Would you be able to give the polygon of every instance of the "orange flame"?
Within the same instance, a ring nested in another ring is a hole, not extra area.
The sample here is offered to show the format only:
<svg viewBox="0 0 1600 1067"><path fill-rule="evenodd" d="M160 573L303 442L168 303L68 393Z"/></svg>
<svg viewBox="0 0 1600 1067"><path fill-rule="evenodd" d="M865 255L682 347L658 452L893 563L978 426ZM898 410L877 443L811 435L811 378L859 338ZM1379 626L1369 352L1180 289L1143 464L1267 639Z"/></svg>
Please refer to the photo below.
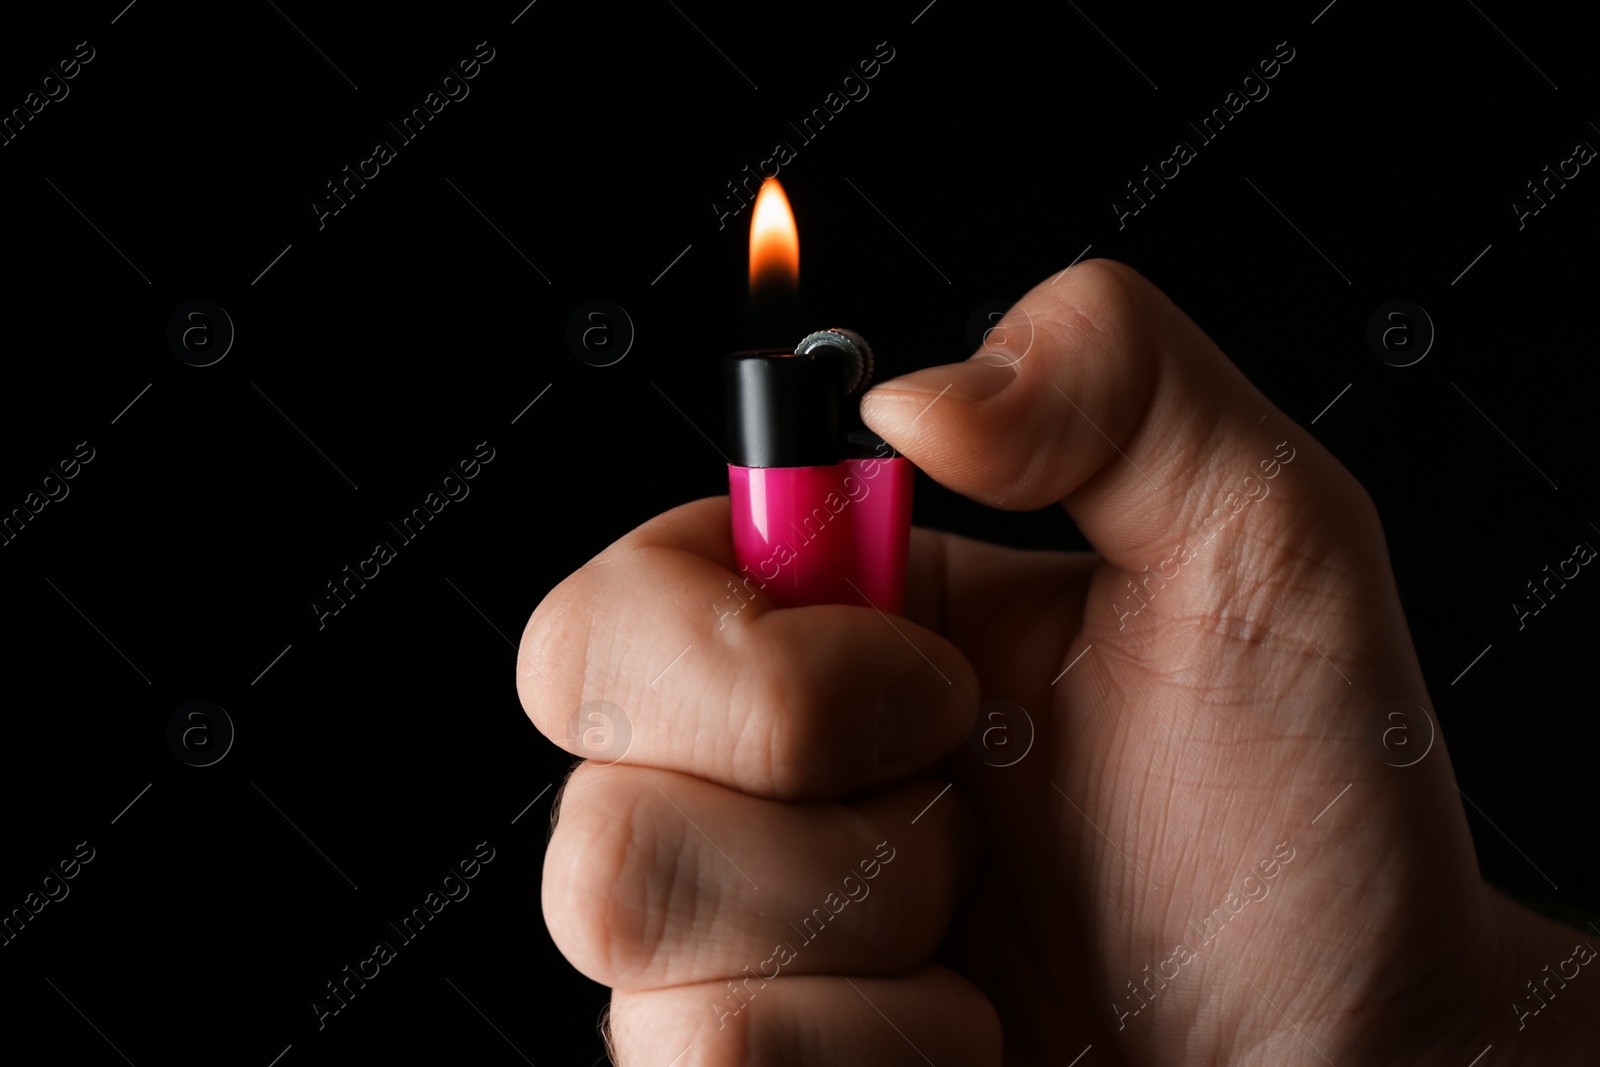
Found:
<svg viewBox="0 0 1600 1067"><path fill-rule="evenodd" d="M797 288L799 276L799 247L797 230L790 203L776 178L767 178L759 189L752 212L749 249L750 284L752 289L776 282Z"/></svg>

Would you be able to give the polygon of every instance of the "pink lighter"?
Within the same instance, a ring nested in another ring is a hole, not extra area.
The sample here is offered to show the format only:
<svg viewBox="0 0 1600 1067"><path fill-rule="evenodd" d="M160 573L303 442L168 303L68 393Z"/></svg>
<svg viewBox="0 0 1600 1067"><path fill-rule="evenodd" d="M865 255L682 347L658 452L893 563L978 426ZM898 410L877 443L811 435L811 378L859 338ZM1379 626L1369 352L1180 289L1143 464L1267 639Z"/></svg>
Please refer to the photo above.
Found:
<svg viewBox="0 0 1600 1067"><path fill-rule="evenodd" d="M810 334L792 352L770 349L735 352L728 364L728 408L731 456L729 475L734 550L745 576L782 608L833 603L869 606L899 615L903 609L914 470L911 463L870 432L848 430L857 400L872 375L872 358L866 342L851 330L832 329Z"/></svg>

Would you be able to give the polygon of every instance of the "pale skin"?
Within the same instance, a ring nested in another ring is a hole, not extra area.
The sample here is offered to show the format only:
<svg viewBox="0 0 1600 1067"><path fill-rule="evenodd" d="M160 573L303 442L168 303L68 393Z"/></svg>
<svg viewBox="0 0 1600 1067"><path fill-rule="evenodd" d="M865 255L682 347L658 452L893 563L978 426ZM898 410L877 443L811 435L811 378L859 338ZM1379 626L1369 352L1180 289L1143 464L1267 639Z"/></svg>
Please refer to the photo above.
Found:
<svg viewBox="0 0 1600 1067"><path fill-rule="evenodd" d="M862 402L866 423L935 480L987 506L1017 511L1061 503L1096 551L1025 552L914 529L904 618L862 604L778 610L763 595L718 627L735 564L726 497L696 501L644 523L564 581L536 609L520 641L517 687L531 720L553 743L585 756L567 727L580 703L605 698L627 711L633 740L621 761L580 763L565 786L543 873L543 913L556 944L578 970L612 989L610 1039L620 1067L1071 1064L1098 1065L1466 1065L1492 1044L1479 1066L1579 1063L1594 1050L1600 1016L1600 967L1572 973L1575 947L1600 938L1538 917L1483 885L1443 738L1412 766L1381 743L1390 701L1432 708L1394 585L1378 514L1363 489L1335 458L1259 393L1192 321L1130 267L1093 259L1030 291L1006 318L1008 338L962 363L928 369L875 387ZM966 744L979 705L1001 697L1026 709L1038 734L1023 760L1002 768L979 761ZM1421 744L1437 719L1404 723ZM868 880L862 863L894 851ZM797 926L820 907L827 925Z"/></svg>

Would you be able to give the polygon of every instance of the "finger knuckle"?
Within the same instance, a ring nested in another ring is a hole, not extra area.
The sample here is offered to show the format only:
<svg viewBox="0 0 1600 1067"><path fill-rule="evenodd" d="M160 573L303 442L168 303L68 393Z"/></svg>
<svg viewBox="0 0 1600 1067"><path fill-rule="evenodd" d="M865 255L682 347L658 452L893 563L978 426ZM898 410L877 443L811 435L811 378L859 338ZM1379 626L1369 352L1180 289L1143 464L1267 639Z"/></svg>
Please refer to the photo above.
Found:
<svg viewBox="0 0 1600 1067"><path fill-rule="evenodd" d="M693 1047L695 1067L741 1067L750 1063L770 1064L791 1062L792 1047L782 1048L777 1042L786 1038L785 1028L773 1025L772 1020L739 1010L739 1002L724 985L702 985L689 989L615 995L608 1018L611 1055L618 1067L657 1067L675 1051Z"/></svg>
<svg viewBox="0 0 1600 1067"><path fill-rule="evenodd" d="M565 741L560 709L574 707L581 702L582 685L587 668L593 617L588 605L592 594L587 577L580 572L565 579L543 599L527 622L517 652L517 689L523 708L532 723L548 738L560 745Z"/></svg>
<svg viewBox="0 0 1600 1067"><path fill-rule="evenodd" d="M816 741L809 728L814 719L812 696L803 682L778 666L782 659L762 654L751 663L735 692L743 710L738 717L738 737L734 754L733 777L751 789L771 796L792 797L805 789L808 754L814 758Z"/></svg>
<svg viewBox="0 0 1600 1067"><path fill-rule="evenodd" d="M1114 260L1096 259L1078 265L1069 276L1072 284L1065 286L1060 298L1051 306L1058 312L1064 325L1097 333L1121 333L1138 324L1148 303L1150 283L1130 267Z"/></svg>
<svg viewBox="0 0 1600 1067"><path fill-rule="evenodd" d="M561 816L546 853L542 895L546 922L556 946L579 971L604 985L627 986L657 966L669 926L679 912L678 892L694 892L693 871L681 878L685 858L681 836L667 832L636 782L630 782L631 769L589 767L569 780Z"/></svg>

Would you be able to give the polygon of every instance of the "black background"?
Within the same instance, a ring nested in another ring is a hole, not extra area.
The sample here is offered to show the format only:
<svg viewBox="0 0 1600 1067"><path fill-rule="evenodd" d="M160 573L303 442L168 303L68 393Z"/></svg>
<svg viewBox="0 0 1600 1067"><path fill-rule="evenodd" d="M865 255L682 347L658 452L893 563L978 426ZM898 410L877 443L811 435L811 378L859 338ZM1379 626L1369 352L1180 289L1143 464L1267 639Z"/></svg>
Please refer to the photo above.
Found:
<svg viewBox="0 0 1600 1067"><path fill-rule="evenodd" d="M514 690L512 643L545 591L614 539L662 509L726 489L720 458L695 427L721 438L718 355L741 344L747 212L720 229L712 198L785 139L799 151L780 176L798 215L807 316L861 329L888 375L969 355L969 317L988 300L1011 301L1088 249L1135 265L1201 324L1276 404L1339 455L1379 503L1406 609L1488 878L1526 900L1600 913L1600 872L1592 845L1594 579L1583 574L1520 631L1511 605L1527 581L1600 534L1594 469L1594 237L1600 189L1588 166L1519 231L1511 200L1580 141L1600 144L1591 39L1557 6L1345 0L1205 9L914 1L890 4L574 3L184 6L115 0L12 19L0 43L0 107L10 111L85 39L95 57L0 153L7 328L0 505L8 514L82 440L95 457L0 553L6 667L1 910L8 912L81 840L96 857L0 954L8 1043L39 1043L71 1062L437 1062L594 1064L604 991L566 966L542 925L538 884L554 789L571 763L527 723ZM470 889L320 1031L308 1002L482 840L495 852ZM1119 230L1110 199L1152 165L1282 40L1295 56L1213 143ZM456 501L320 629L312 602L483 441L495 457ZM1025 545L1082 545L1061 514L998 515L922 482L917 521ZM1393 298L1424 306L1438 337L1420 364L1386 366L1364 339L1370 313ZM225 307L238 334L225 360L197 369L167 347L168 315L193 298ZM191 698L225 707L238 735L221 763L187 767L167 745L167 718ZM596 297L625 307L638 335L624 360L587 366L564 339L572 310ZM495 57L410 145L388 130L483 40ZM788 130L885 40L895 56L810 145ZM311 201L385 139L397 157L320 228Z"/></svg>

